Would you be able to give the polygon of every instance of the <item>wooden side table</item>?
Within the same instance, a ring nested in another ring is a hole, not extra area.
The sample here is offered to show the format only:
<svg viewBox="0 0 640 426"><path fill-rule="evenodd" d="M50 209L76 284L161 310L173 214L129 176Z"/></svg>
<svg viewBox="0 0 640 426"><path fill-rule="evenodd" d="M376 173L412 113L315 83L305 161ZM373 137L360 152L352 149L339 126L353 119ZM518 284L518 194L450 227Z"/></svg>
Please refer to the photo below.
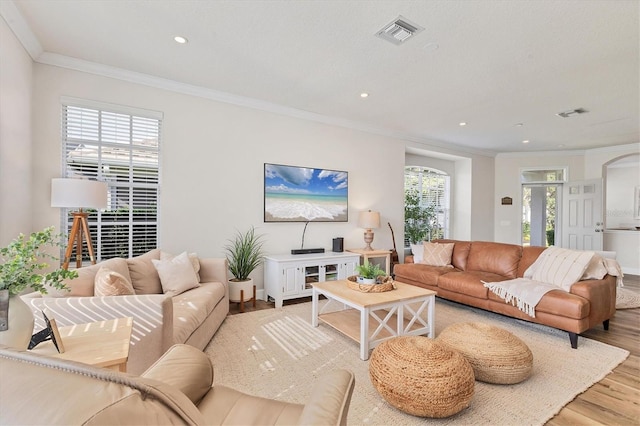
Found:
<svg viewBox="0 0 640 426"><path fill-rule="evenodd" d="M385 258L385 270L386 274L390 274L390 266L391 250L376 250L354 249L347 249L347 251L360 254L363 262L367 261L371 258Z"/></svg>
<svg viewBox="0 0 640 426"><path fill-rule="evenodd" d="M133 318L127 317L118 319L66 326L58 329L66 352L58 353L52 341L43 342L30 351L57 358L79 362L122 372L126 372L126 364L128 359Z"/></svg>

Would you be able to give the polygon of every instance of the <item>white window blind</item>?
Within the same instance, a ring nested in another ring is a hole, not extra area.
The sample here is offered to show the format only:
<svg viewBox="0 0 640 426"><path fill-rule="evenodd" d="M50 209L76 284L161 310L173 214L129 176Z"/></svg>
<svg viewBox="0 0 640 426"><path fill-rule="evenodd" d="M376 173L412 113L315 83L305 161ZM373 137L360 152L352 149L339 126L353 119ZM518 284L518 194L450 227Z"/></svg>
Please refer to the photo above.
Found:
<svg viewBox="0 0 640 426"><path fill-rule="evenodd" d="M108 182L108 208L102 211L89 210L89 227L98 260L139 255L157 247L159 180L159 151L161 128L161 114L142 111L139 116L130 108L96 104L67 101L63 100L62 111L63 177L79 177ZM62 209L63 228L68 233L73 220L68 209Z"/></svg>
<svg viewBox="0 0 640 426"><path fill-rule="evenodd" d="M420 205L423 207L433 206L435 208L437 225L436 229L431 231L431 235L427 235L427 239L447 238L449 234L450 189L450 177L444 173L436 170L423 167L411 166L405 167L405 193L410 192L414 192L420 196ZM409 247L409 242L405 237L405 247Z"/></svg>

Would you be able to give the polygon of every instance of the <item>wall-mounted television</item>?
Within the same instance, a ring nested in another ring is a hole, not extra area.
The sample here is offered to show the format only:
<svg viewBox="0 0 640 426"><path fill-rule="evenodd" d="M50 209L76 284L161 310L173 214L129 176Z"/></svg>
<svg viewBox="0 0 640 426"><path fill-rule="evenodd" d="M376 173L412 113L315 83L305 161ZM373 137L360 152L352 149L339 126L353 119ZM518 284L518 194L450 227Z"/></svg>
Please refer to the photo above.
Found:
<svg viewBox="0 0 640 426"><path fill-rule="evenodd" d="M264 163L264 222L348 222L348 172L343 171Z"/></svg>

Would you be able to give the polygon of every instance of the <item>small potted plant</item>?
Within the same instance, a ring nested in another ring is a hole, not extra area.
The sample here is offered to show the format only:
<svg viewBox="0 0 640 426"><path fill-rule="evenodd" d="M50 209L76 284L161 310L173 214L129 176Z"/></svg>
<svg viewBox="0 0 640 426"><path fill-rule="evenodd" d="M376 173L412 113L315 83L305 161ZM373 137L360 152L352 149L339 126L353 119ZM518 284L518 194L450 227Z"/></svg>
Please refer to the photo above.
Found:
<svg viewBox="0 0 640 426"><path fill-rule="evenodd" d="M236 232L236 236L225 247L226 255L229 265L229 269L234 278L229 281L230 301L237 302L243 302L249 300L253 297L253 281L249 276L263 261L263 255L262 247L263 245L262 236L255 233L254 227L251 227L246 233ZM241 290L243 290L244 298L241 298Z"/></svg>
<svg viewBox="0 0 640 426"><path fill-rule="evenodd" d="M48 286L58 289L66 289L63 280L78 277L77 271L70 271L59 267L45 274L50 265L42 260L48 258L56 261L59 259L46 251L45 247L61 247L60 236L53 234L53 227L49 227L41 231L32 233L28 238L22 233L0 251L0 300L8 300L8 312L3 310L3 316L0 316L0 343L19 349L26 349L30 340L33 330L34 319L31 310L22 300L19 295L25 289L30 288L46 295Z"/></svg>
<svg viewBox="0 0 640 426"><path fill-rule="evenodd" d="M369 263L366 259L362 265L357 265L356 268L357 274L358 272L357 282L363 284L376 284L378 277L386 275L385 270L381 269L379 265L373 263Z"/></svg>

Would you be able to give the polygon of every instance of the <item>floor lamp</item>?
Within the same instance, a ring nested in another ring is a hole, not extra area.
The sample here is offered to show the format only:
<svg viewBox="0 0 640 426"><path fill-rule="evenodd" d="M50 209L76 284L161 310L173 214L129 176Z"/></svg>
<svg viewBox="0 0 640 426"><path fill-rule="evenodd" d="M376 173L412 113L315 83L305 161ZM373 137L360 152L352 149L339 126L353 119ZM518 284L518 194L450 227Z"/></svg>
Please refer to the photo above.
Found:
<svg viewBox="0 0 640 426"><path fill-rule="evenodd" d="M99 209L107 207L107 183L93 180L66 178L57 178L52 180L51 191L51 206L65 208L78 208L78 212L72 212L73 216L73 221L71 229L69 233L69 239L62 267L67 270L68 268L72 253L74 240L76 244L76 265L79 269L82 265L83 236L85 236L92 265L96 263L96 259L87 220L88 213L82 211L83 208L92 208Z"/></svg>

